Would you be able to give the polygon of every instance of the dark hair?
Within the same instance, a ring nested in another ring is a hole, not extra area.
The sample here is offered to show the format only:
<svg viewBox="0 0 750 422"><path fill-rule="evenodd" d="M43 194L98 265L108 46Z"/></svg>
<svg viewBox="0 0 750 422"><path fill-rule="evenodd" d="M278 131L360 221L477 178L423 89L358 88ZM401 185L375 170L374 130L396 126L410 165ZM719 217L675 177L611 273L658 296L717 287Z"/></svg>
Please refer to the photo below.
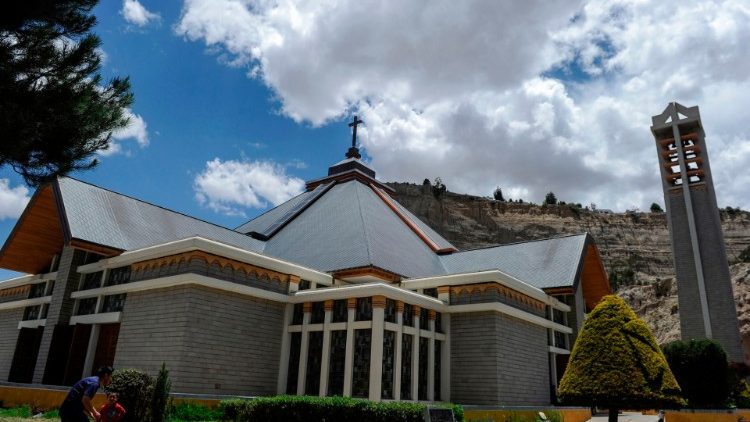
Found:
<svg viewBox="0 0 750 422"><path fill-rule="evenodd" d="M102 366L104 367L100 367L97 372L97 376L100 377L106 374L110 374L110 376L113 372L113 368L108 366Z"/></svg>

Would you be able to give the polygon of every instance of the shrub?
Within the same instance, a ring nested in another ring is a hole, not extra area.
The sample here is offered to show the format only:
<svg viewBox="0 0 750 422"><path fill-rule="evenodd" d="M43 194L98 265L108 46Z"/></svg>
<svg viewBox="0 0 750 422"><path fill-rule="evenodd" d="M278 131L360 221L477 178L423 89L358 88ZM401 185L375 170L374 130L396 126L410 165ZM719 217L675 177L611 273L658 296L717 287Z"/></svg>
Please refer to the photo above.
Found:
<svg viewBox="0 0 750 422"><path fill-rule="evenodd" d="M169 372L166 368L165 363L163 363L156 380L151 401L151 422L163 422L165 418L171 385L171 382L169 378Z"/></svg>
<svg viewBox="0 0 750 422"><path fill-rule="evenodd" d="M123 369L114 371L112 382L108 388L109 391L116 391L119 395L119 401L126 411L124 422L140 422L146 420L149 412L150 404L153 394L154 383L152 378L142 371L135 369Z"/></svg>
<svg viewBox="0 0 750 422"><path fill-rule="evenodd" d="M683 397L687 400L690 407L701 408L725 407L730 391L730 375L726 354L718 342L706 339L694 340L687 341L674 341L663 346L664 353L671 369L682 389Z"/></svg>
<svg viewBox="0 0 750 422"><path fill-rule="evenodd" d="M741 252L738 258L740 262L750 262L750 246L748 246Z"/></svg>
<svg viewBox="0 0 750 422"><path fill-rule="evenodd" d="M170 420L189 421L204 421L219 420L222 416L222 411L219 409L212 409L202 405L187 403L179 403L179 404L172 406L169 413Z"/></svg>
<svg viewBox="0 0 750 422"><path fill-rule="evenodd" d="M447 188L440 177L437 177L434 182L433 186L432 187L432 191L435 198L440 198L447 190Z"/></svg>
<svg viewBox="0 0 750 422"><path fill-rule="evenodd" d="M661 213L665 212L663 210L659 204L654 202L655 203L652 203L650 207L650 211L653 213Z"/></svg>
<svg viewBox="0 0 750 422"><path fill-rule="evenodd" d="M559 386L558 394L562 403L604 407L610 410L609 421L616 421L618 408L647 408L678 406L684 403L679 396L680 388L655 340L654 336L646 325L622 299L613 295L604 297L586 319L573 348L568 365Z"/></svg>
<svg viewBox="0 0 750 422"><path fill-rule="evenodd" d="M328 422L343 422L347 421L370 422L392 421L397 422L415 422L422 421L425 405L407 402L374 402L343 397L280 396L245 400L238 399L222 401L221 406L224 420L241 422L248 421L261 421L282 420L288 422L306 422L320 420L324 420ZM460 406L450 405L453 409L457 421L463 419L463 411Z"/></svg>

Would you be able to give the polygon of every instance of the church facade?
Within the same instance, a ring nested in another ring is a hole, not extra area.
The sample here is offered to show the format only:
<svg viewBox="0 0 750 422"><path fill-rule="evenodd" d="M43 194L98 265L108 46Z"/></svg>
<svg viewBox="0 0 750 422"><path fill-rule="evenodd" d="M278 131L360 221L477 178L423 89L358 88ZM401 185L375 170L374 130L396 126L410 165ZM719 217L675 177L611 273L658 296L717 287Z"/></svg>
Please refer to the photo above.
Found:
<svg viewBox="0 0 750 422"><path fill-rule="evenodd" d="M250 396L281 394L338 395L381 400L441 401L490 405L549 405L584 316L610 288L595 242L584 234L460 251L399 204L352 147L345 160L329 168L328 176L308 182L306 192L235 229L221 227L71 178L59 178L38 189L0 252L0 267L31 274L0 283L0 382L69 385L106 363L117 368L135 367L155 373L164 361L170 370L174 392Z"/></svg>

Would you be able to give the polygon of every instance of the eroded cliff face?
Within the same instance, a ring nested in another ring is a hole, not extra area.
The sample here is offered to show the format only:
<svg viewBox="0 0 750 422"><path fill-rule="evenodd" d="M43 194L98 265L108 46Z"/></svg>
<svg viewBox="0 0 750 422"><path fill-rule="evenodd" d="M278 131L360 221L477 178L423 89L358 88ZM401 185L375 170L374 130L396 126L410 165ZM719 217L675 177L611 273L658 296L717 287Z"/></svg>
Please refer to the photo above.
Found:
<svg viewBox="0 0 750 422"><path fill-rule="evenodd" d="M670 240L665 213L602 213L564 205L546 206L501 202L486 198L446 192L436 198L432 193L431 186L402 183L389 183L396 191L395 197L403 205L460 249L470 249L504 243L545 238L560 235L587 232L594 237L610 278L619 286L617 291L651 327L660 344L679 338L678 310ZM729 213L722 211L721 215L727 252L730 262L736 262L741 252L750 245L750 213L742 211ZM741 263L730 266L743 340L750 345L750 264Z"/></svg>

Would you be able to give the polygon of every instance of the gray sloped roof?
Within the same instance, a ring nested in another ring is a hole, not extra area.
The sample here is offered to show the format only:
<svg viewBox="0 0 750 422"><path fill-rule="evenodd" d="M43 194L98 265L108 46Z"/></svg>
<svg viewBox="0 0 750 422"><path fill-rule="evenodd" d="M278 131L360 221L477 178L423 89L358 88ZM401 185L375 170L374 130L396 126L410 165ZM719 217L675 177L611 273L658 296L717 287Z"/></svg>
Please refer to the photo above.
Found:
<svg viewBox="0 0 750 422"><path fill-rule="evenodd" d="M534 286L540 288L571 286L575 284L588 237L587 233L541 240L502 245L488 248L465 251L439 257L448 274L454 274L498 269Z"/></svg>
<svg viewBox="0 0 750 422"><path fill-rule="evenodd" d="M356 181L348 181L334 186L287 225L266 242L265 253L276 257L324 271L331 271L369 266L375 266L408 277L444 273L439 257L377 196L370 187Z"/></svg>
<svg viewBox="0 0 750 422"><path fill-rule="evenodd" d="M261 233L266 232L276 224L282 222L289 213L295 210L295 208L303 204L314 197L321 191L325 189L326 185L320 185L313 190L304 192L294 197L270 210L255 218L237 227L235 231L245 234L252 232L256 232Z"/></svg>
<svg viewBox="0 0 750 422"><path fill-rule="evenodd" d="M262 252L265 243L229 229L188 216L70 178L61 177L57 180L67 221L72 238L78 239L122 250L133 250L195 236L199 236L251 251Z"/></svg>

